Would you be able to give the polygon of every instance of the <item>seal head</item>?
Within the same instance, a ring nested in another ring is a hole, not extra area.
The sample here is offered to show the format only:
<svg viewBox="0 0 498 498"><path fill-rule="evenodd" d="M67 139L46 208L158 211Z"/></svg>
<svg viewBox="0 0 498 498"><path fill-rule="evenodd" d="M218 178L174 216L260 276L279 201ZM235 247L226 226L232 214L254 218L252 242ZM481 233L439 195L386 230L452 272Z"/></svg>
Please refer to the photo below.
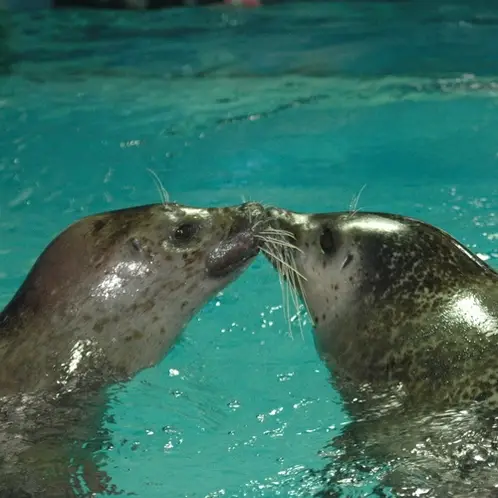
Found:
<svg viewBox="0 0 498 498"><path fill-rule="evenodd" d="M63 232L50 244L37 261L19 290L0 315L0 393L12 390L27 392L59 386L86 376L97 382L97 371L103 382L126 379L161 360L190 319L213 296L236 278L259 252L256 226L263 227L264 210L257 203L225 208L200 209L174 204L157 204L103 213L82 219Z"/></svg>
<svg viewBox="0 0 498 498"><path fill-rule="evenodd" d="M333 370L359 382L413 382L417 387L424 379L442 381L461 369L462 361L481 361L480 353L489 342L494 343L498 329L497 288L498 277L495 271L448 234L433 226L411 218L383 213L351 213L301 214L273 208L269 211L274 229L286 231L289 241L297 247L292 252L293 265L303 277L297 287L311 314L318 349ZM274 266L279 263L270 257Z"/></svg>
<svg viewBox="0 0 498 498"><path fill-rule="evenodd" d="M447 233L429 224L407 217L384 213L349 213L302 214L271 207L272 226L286 244L268 244L263 250L280 273L292 276L285 268L293 267L296 271L290 282L301 295L313 320L315 342L354 421L333 445L345 449L349 462L364 461L364 457L397 462L398 468L385 481L402 496L416 496L417 488L424 482L428 496L485 496L498 475L486 475L494 458L492 448L498 437L492 422L498 412L498 275L493 269ZM462 472L463 467L475 477L481 484L474 489ZM476 453L476 440L482 451L490 450L488 457ZM332 465L337 471L339 456ZM443 429L443 419L451 430Z"/></svg>

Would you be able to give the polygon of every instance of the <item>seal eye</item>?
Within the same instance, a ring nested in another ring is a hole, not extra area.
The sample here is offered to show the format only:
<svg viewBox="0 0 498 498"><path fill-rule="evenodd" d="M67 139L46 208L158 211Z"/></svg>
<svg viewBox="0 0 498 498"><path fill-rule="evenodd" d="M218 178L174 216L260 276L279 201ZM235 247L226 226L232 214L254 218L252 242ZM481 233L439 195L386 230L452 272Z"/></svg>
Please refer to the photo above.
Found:
<svg viewBox="0 0 498 498"><path fill-rule="evenodd" d="M329 255L333 254L336 250L336 246L333 233L328 227L324 228L320 237L320 246L324 254Z"/></svg>
<svg viewBox="0 0 498 498"><path fill-rule="evenodd" d="M175 230L173 234L175 241L183 243L189 242L193 238L196 233L198 229L198 225L191 223L183 223L178 226Z"/></svg>

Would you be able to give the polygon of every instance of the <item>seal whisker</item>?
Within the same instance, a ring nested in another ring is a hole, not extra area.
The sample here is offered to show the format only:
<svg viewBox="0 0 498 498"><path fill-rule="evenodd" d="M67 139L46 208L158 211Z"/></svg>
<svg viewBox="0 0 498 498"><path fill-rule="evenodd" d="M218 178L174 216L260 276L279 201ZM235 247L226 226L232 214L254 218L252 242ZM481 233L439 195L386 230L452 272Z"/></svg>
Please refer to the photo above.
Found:
<svg viewBox="0 0 498 498"><path fill-rule="evenodd" d="M297 297L301 294L301 296L306 312L310 318L313 323L312 316L309 306L305 288L304 283L307 279L301 275L301 273L296 270L294 273L295 277L295 281L296 285L294 289ZM294 254L291 255L292 260L291 264L295 269L297 266ZM304 334L303 337L304 340Z"/></svg>
<svg viewBox="0 0 498 498"><path fill-rule="evenodd" d="M295 310L295 317L297 318L299 327L301 332L301 336L303 337L302 326L301 319L299 311L299 301L296 288L294 285L296 277L294 270L295 264L293 264L293 257L288 248L282 248L282 257L287 259L287 269L286 278L287 298L288 314L289 326L290 330L292 330L291 326L293 322L293 317L291 317L290 308L290 300L294 306Z"/></svg>
<svg viewBox="0 0 498 498"><path fill-rule="evenodd" d="M269 249L268 244L260 250L269 257L269 259L273 261L276 267L280 286L282 295L282 306L284 317L285 322L288 324L290 337L292 338L292 332L290 324L291 323L288 314L288 309L286 305L286 290L285 281L286 269L280 264L280 260L277 255L273 254L275 253Z"/></svg>
<svg viewBox="0 0 498 498"><path fill-rule="evenodd" d="M293 248L285 245L279 245L271 240L267 240L263 252L273 259L277 268L281 285L283 298L284 318L288 323L291 338L293 338L291 325L293 320L290 315L290 299L296 310L296 315L301 333L302 339L304 336L302 318L300 314L300 310L298 293L298 289L302 287L302 278L304 278L296 269L295 259L293 254L290 249ZM271 246L271 251L268 247Z"/></svg>
<svg viewBox="0 0 498 498"><path fill-rule="evenodd" d="M263 251L272 258L275 264L279 278L282 294L282 306L284 315L284 319L288 326L288 330L290 338L293 339L292 328L292 323L290 309L290 303L291 295L294 291L293 287L289 284L290 279L290 275L292 271L292 266L285 261L286 255L280 248L270 243L271 249L266 244L266 251Z"/></svg>
<svg viewBox="0 0 498 498"><path fill-rule="evenodd" d="M292 295L293 302L296 309L296 315L301 334L302 339L304 339L303 325L302 320L300 313L299 299L298 294L298 282L300 282L300 278L297 273L294 271L289 274L291 281L289 285L290 291ZM295 259L293 254L288 254L289 264L291 267L295 267ZM284 248L285 253L286 252Z"/></svg>
<svg viewBox="0 0 498 498"><path fill-rule="evenodd" d="M263 223L267 221L264 219L259 219L261 220L256 221L252 227L253 232L255 230L256 230L257 227ZM262 233L264 232L259 232Z"/></svg>
<svg viewBox="0 0 498 498"><path fill-rule="evenodd" d="M278 231L266 229L262 230L261 234L266 235L273 237L277 237L282 241L288 242L288 243L292 244L292 242L286 239L293 238L294 238L290 232ZM296 245L293 247L297 249Z"/></svg>
<svg viewBox="0 0 498 498"><path fill-rule="evenodd" d="M302 279L297 274L297 282L306 311L308 315L313 322L312 315L309 308L308 301L306 293Z"/></svg>
<svg viewBox="0 0 498 498"><path fill-rule="evenodd" d="M282 258L283 254L279 250L279 253L278 258L274 253L273 256L276 260L277 259L286 270L290 270L290 272L295 273L305 280L307 280L305 276L298 272L298 270L283 259Z"/></svg>
<svg viewBox="0 0 498 498"><path fill-rule="evenodd" d="M364 184L361 188L357 195L355 194L352 199L349 207L350 217L352 217L361 210L357 207L361 195L366 186L366 184Z"/></svg>
<svg viewBox="0 0 498 498"><path fill-rule="evenodd" d="M303 250L297 247L291 243L285 240L275 238L264 234L265 233L261 233L256 235L254 235L258 238L265 241L270 242L274 244L279 246L284 247L291 249L296 250L299 252L303 253Z"/></svg>
<svg viewBox="0 0 498 498"><path fill-rule="evenodd" d="M291 232L283 229L279 229L272 227L268 227L262 232L264 233L268 233L274 235L279 235L292 238L293 239L295 239L295 235Z"/></svg>
<svg viewBox="0 0 498 498"><path fill-rule="evenodd" d="M262 237L265 237L266 244L272 247L274 256L278 256L280 264L276 266L278 271L282 271L285 278L285 290L283 296L287 310L287 316L284 312L285 319L289 320L289 328L292 321L289 311L290 309L289 302L291 299L296 311L296 315L301 333L302 338L304 338L303 325L300 308L298 291L303 288L302 281L307 279L297 269L295 258L295 251L304 252L301 248L296 247L296 245L289 241L289 237L295 239L295 235L286 230L269 227L262 232ZM305 307L308 312L307 307L305 303Z"/></svg>
<svg viewBox="0 0 498 498"><path fill-rule="evenodd" d="M157 188L161 197L162 203L165 204L169 203L170 197L169 198L169 194L167 191L163 186L161 181L156 173L152 170L148 168L147 169L147 170L152 176L155 182Z"/></svg>
<svg viewBox="0 0 498 498"><path fill-rule="evenodd" d="M287 322L289 337L293 340L294 338L292 330L292 324L290 306L290 297L292 290L289 284L289 271L290 271L288 267L284 267L284 274L283 287L284 291L283 298L285 303L285 307L286 313L284 314L284 318ZM278 252L278 248L274 248L277 250Z"/></svg>

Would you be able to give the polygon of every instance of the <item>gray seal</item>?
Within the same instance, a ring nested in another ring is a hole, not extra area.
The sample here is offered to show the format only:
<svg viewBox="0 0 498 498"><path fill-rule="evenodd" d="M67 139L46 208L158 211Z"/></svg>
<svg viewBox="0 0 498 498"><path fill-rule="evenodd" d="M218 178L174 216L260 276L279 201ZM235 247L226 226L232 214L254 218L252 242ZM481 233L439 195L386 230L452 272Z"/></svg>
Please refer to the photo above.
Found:
<svg viewBox="0 0 498 498"><path fill-rule="evenodd" d="M490 497L498 483L498 434L494 423L498 401L498 275L492 268L443 230L413 218L385 213L351 212L304 214L270 207L271 225L285 243L268 242L264 251L271 262L299 293L312 319L317 350L331 372L333 381L343 398L352 422L340 437L333 442L331 462L320 475L328 483L319 496L335 496L331 491L342 477L339 468L343 460L363 466L370 462L370 470L385 464L379 478L384 486L390 486L398 496L450 497Z"/></svg>
<svg viewBox="0 0 498 498"><path fill-rule="evenodd" d="M258 254L260 247L259 232L264 229L266 212L259 204L251 203L229 207L201 209L170 203L134 207L93 215L77 221L54 239L39 257L22 285L0 315L0 496L30 496L55 497L74 496L77 490L103 491L111 488L103 480L92 453L106 441L101 428L109 395L105 388L130 379L143 369L156 365L163 359L193 316L218 292L236 279ZM83 483L73 481L82 466L85 476Z"/></svg>

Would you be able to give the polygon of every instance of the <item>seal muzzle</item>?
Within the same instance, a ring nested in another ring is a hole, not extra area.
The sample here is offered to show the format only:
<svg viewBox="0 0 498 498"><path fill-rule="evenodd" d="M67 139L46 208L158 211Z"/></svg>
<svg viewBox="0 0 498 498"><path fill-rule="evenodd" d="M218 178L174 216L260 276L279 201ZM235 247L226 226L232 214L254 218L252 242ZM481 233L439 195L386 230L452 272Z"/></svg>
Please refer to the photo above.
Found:
<svg viewBox="0 0 498 498"><path fill-rule="evenodd" d="M222 242L208 255L206 263L207 272L209 276L217 278L223 277L241 268L250 260L258 255L260 248L260 244L255 234L251 231L245 231L237 234Z"/></svg>

